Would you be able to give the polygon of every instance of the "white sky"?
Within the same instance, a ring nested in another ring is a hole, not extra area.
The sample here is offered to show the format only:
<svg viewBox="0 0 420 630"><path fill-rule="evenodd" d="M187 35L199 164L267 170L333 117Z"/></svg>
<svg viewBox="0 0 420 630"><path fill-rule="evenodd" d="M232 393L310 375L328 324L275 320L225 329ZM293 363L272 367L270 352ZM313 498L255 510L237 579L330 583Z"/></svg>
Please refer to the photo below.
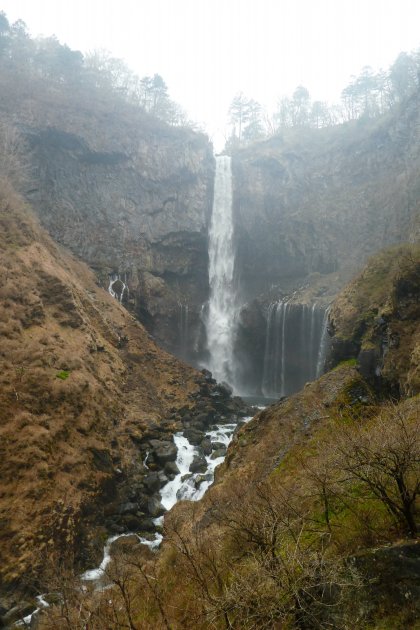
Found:
<svg viewBox="0 0 420 630"><path fill-rule="evenodd" d="M420 0L0 0L0 10L4 10L10 21L24 19L32 35L56 35L61 42L84 52L102 48L125 60L131 69L141 76L157 73L162 75L168 86L171 97L182 105L192 119L202 124L216 139L225 128L228 108L234 95L240 90L269 108L273 108L279 96L291 94L297 85L301 84L308 88L312 99L336 101L352 74L358 74L364 65L371 65L374 69L387 68L402 50L409 51L420 47Z"/></svg>

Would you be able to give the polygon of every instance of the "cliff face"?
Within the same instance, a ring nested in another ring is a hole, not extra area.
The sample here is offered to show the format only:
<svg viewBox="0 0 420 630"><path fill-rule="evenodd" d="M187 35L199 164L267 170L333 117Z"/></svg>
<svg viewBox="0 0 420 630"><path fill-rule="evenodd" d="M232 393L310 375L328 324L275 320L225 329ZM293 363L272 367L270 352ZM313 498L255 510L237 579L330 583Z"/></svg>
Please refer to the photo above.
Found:
<svg viewBox="0 0 420 630"><path fill-rule="evenodd" d="M284 289L297 289L311 273L329 274L338 270L345 280L360 267L369 255L393 243L419 238L420 186L418 175L420 160L420 94L415 94L400 110L379 123L359 121L353 125L315 131L301 131L300 135L279 137L241 151L234 158L234 190L238 270L245 300L264 292L274 285Z"/></svg>
<svg viewBox="0 0 420 630"><path fill-rule="evenodd" d="M46 111L30 120L22 113L22 129L30 145L33 170L31 187L26 196L37 212L43 224L56 241L68 247L95 270L103 286L107 288L111 279L120 277L130 290L122 297L163 346L181 355L185 340L181 339L182 308L188 307L190 347L198 330L200 306L208 297L208 280L207 227L211 210L214 164L211 147L206 137L190 130L172 128L127 106L125 111L104 113L69 109L68 118L55 110L53 104L47 102Z"/></svg>
<svg viewBox="0 0 420 630"><path fill-rule="evenodd" d="M244 388L258 392L267 356L265 350L270 332L270 305L280 300L301 305L301 311L308 302L322 308L330 303L343 285L358 271L369 256L388 245L407 241L416 242L420 236L420 95L416 94L398 110L381 122L361 121L351 125L316 131L306 130L275 138L240 151L233 157L234 212L236 249L236 263L241 309L236 347L242 370L241 378ZM292 328L298 329L299 321L291 322Z"/></svg>
<svg viewBox="0 0 420 630"><path fill-rule="evenodd" d="M190 130L171 128L126 105L118 112L104 104L54 103L37 96L37 103L25 103L16 115L32 149L33 181L26 195L54 239L70 248L93 268L105 289L113 279L121 282L113 287L125 305L129 307L163 347L188 360L196 361L203 356L201 310L208 297L208 229L213 193L214 161L207 138ZM261 392L271 303L285 300L324 308L367 257L387 244L419 239L419 100L418 94L381 122L363 121L331 129L302 131L256 144L233 155L233 192L239 320L235 352L239 367L239 388L248 392ZM292 329L301 325L293 321Z"/></svg>

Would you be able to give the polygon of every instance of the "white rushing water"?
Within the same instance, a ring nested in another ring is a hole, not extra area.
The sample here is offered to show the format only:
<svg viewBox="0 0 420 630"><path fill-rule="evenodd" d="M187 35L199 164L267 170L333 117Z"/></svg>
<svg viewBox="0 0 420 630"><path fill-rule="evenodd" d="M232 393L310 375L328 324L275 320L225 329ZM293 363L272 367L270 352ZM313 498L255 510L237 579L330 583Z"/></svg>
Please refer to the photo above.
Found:
<svg viewBox="0 0 420 630"><path fill-rule="evenodd" d="M199 473L190 473L190 467L195 457L198 453L197 447L191 445L187 439L180 433L174 435L174 440L178 450L176 463L180 472L174 479L166 484L160 491L162 504L168 511L179 500L184 500L197 501L202 498L205 492L214 480L214 472L216 467L224 461L224 454L216 458L211 455L205 457L207 465L206 471ZM220 444L227 448L232 439L236 424L221 424L215 426L206 433L211 442Z"/></svg>
<svg viewBox="0 0 420 630"><path fill-rule="evenodd" d="M227 156L217 156L216 161L216 168L213 209L209 235L209 277L210 293L208 313L206 322L207 338L207 345L209 352L209 363L208 367L217 381L226 381L232 385L235 383L233 349L236 325L235 293L234 284L234 258L233 235L231 159Z"/></svg>
<svg viewBox="0 0 420 630"><path fill-rule="evenodd" d="M199 453L199 449L191 444L182 433L176 433L173 438L178 450L176 462L179 472L174 479L168 482L160 491L162 505L168 510L172 508L178 500L186 500L197 501L202 498L206 491L213 482L215 468L224 461L225 453L217 457L205 456L207 467L205 473L190 473L190 468L195 456ZM103 579L107 568L111 560L111 547L116 540L123 537L136 535L140 543L155 549L159 547L163 539L162 534L156 532L152 538L148 539L141 537L134 533L118 534L111 537L107 540L104 549L103 559L99 567L87 571L80 576L82 581L95 582L95 588L99 590L104 588ZM213 444L223 445L226 449L233 437L237 423L215 425L205 434ZM162 527L163 523L163 517L152 519L156 526ZM247 423L251 418L242 419Z"/></svg>
<svg viewBox="0 0 420 630"><path fill-rule="evenodd" d="M174 441L178 449L176 464L180 472L173 480L168 482L161 490L161 501L163 506L168 510L177 502L178 498L177 496L184 483L183 478L189 474L189 470L197 450L181 433L174 434Z"/></svg>
<svg viewBox="0 0 420 630"><path fill-rule="evenodd" d="M38 605L36 609L31 613L21 619L13 624L16 626L23 627L28 628L26 627L31 627L32 621L37 615L41 610L49 607L49 603L44 599L45 594L36 596L36 600Z"/></svg>

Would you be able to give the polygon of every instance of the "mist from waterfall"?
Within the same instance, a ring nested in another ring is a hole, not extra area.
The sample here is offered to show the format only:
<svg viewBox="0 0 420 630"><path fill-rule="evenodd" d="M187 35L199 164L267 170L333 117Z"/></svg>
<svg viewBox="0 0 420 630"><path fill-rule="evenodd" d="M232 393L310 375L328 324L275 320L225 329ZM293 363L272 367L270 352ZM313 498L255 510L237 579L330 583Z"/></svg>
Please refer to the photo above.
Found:
<svg viewBox="0 0 420 630"><path fill-rule="evenodd" d="M235 293L234 286L234 258L233 235L231 158L227 156L217 156L213 207L209 236L209 275L210 295L206 322L207 344L209 355L208 367L218 381L226 381L232 385L235 379L233 350L235 337L236 323Z"/></svg>
<svg viewBox="0 0 420 630"><path fill-rule="evenodd" d="M264 362L263 368L262 387L263 394L270 397L285 396L297 391L308 381L313 380L322 374L328 345L327 323L328 315L328 310L318 305L295 304L285 300L281 300L268 306L267 317Z"/></svg>

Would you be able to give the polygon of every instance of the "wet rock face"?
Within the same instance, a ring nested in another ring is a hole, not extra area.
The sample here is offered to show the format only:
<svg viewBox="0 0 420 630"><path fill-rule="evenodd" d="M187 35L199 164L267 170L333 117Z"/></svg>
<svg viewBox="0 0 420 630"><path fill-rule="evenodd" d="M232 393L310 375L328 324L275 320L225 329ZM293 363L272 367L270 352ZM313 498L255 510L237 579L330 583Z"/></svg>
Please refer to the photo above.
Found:
<svg viewBox="0 0 420 630"><path fill-rule="evenodd" d="M207 263L207 227L211 211L214 165L211 147L206 137L190 131L138 125L129 130L130 140L118 144L108 131L97 129L105 138L100 149L82 132L78 135L51 128L27 129L36 173L36 185L27 196L54 239L68 247L96 270L102 284L107 288L110 273L118 274L130 289L122 295L122 301L131 308L164 347L181 355L186 334L190 340L196 333L201 305L208 296ZM182 331L181 305L188 306L188 330ZM119 281L116 277L115 290Z"/></svg>

